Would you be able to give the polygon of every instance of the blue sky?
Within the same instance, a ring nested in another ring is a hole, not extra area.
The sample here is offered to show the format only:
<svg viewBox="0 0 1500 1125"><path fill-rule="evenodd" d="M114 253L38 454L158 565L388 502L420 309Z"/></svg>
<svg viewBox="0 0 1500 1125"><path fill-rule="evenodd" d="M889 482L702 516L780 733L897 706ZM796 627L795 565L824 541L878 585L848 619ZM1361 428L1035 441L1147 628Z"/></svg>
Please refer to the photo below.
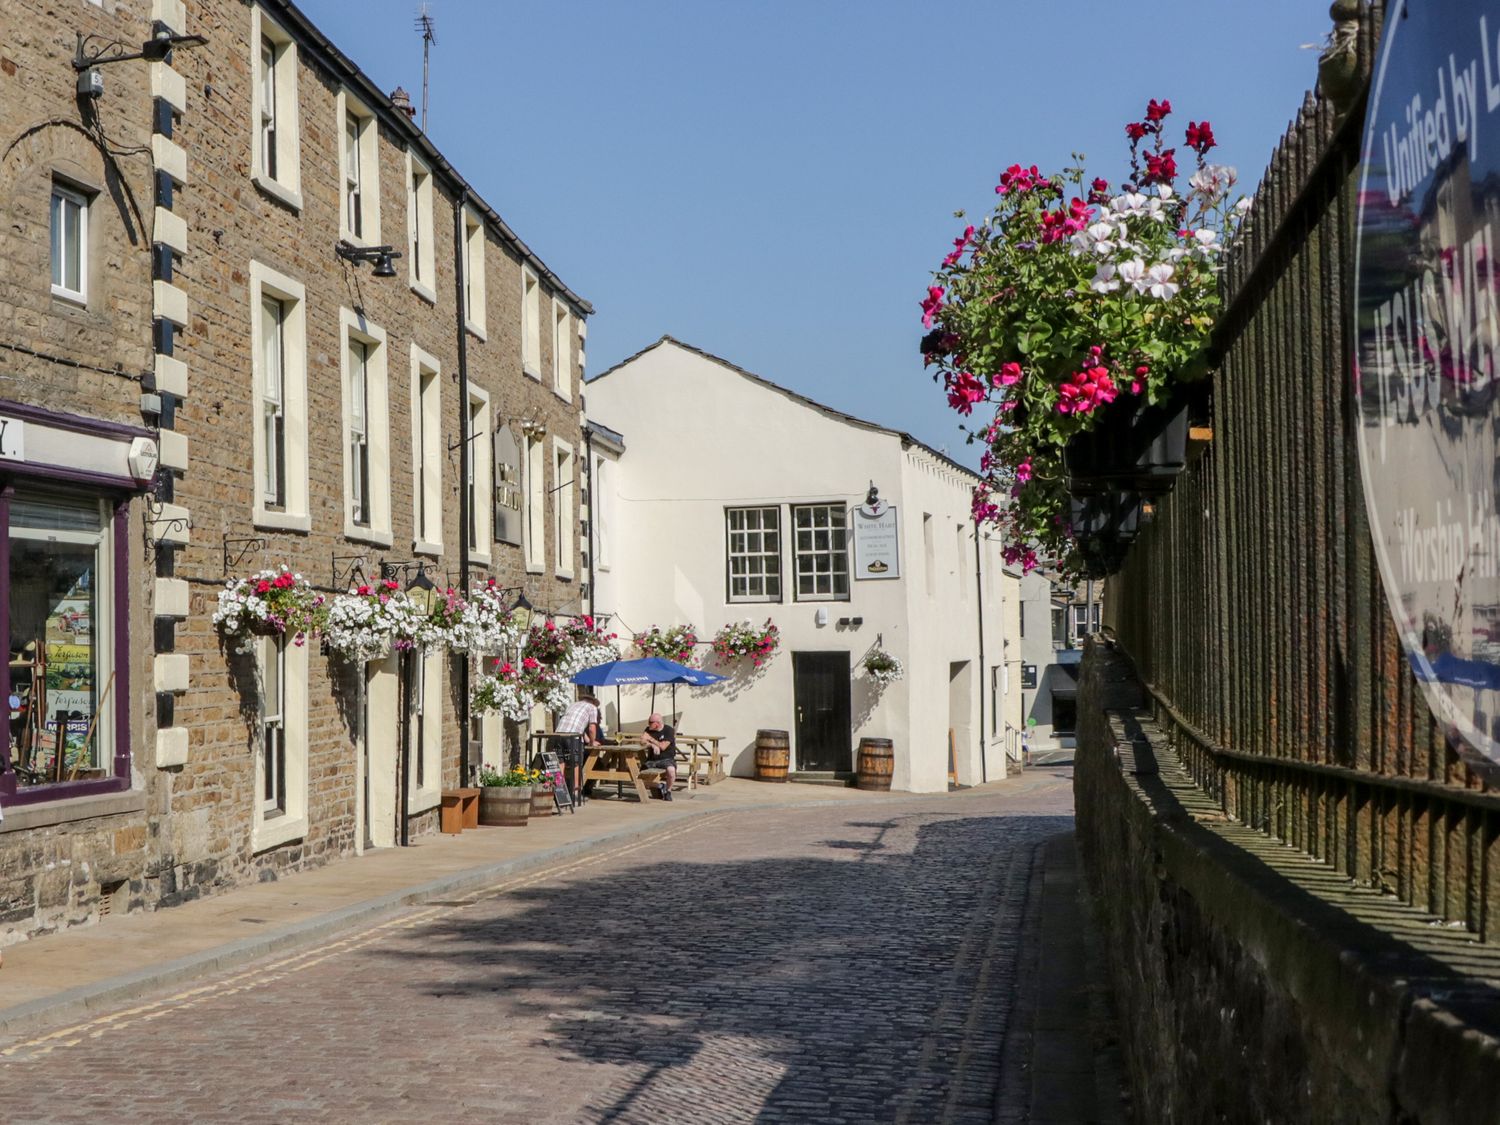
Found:
<svg viewBox="0 0 1500 1125"><path fill-rule="evenodd" d="M1172 100L1176 138L1189 119L1213 122L1220 161L1238 166L1245 191L1253 185L1316 74L1316 50L1329 25L1326 0L1159 0L1147 5L1081 0L1066 5L1016 0L581 0L520 5L507 0L429 0L439 36L433 57L429 135L530 246L598 311L589 324L588 370L594 375L667 333L846 412L906 431L972 465L978 458L919 362L920 301L932 270L964 225L952 212L988 210L999 171L1014 162L1060 170L1074 150L1087 153L1089 171L1119 180L1125 165L1124 122L1139 118L1149 97ZM422 66L414 0L303 0L302 9L385 90L401 84L419 98Z"/></svg>

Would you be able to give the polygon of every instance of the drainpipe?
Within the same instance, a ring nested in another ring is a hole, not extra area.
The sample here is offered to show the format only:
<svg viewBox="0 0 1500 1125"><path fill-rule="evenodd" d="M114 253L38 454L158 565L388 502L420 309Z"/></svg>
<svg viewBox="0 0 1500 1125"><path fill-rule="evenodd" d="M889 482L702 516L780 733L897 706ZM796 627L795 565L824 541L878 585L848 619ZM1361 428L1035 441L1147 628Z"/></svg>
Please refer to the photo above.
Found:
<svg viewBox="0 0 1500 1125"><path fill-rule="evenodd" d="M987 781L987 740L985 732L985 715L986 671L984 641L984 615L981 529L977 518L974 522L975 536L976 578L979 672L977 679L979 700L979 734L981 746L980 762L982 783Z"/></svg>
<svg viewBox="0 0 1500 1125"><path fill-rule="evenodd" d="M585 477L589 499L588 585L589 593L589 613L597 619L595 557L597 548L596 527L599 499L595 491L592 468L592 434L586 423L584 429Z"/></svg>
<svg viewBox="0 0 1500 1125"><path fill-rule="evenodd" d="M470 591L469 544L471 519L468 484L472 468L472 454L469 430L469 385L467 369L466 288L463 246L465 235L464 211L468 200L468 190L460 190L455 200L455 227L454 264L456 284L456 320L459 392L459 500L460 534L459 538L460 594L467 600ZM466 651L459 662L459 690L458 712L462 766L460 771L461 785L472 781L475 769L471 760L470 729L470 656Z"/></svg>

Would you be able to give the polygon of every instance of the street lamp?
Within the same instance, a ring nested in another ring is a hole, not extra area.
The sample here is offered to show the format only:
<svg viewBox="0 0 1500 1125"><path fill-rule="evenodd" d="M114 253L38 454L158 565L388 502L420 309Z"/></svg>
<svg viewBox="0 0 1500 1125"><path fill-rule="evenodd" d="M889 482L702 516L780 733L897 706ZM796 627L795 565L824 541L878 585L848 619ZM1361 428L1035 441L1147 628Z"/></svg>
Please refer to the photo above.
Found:
<svg viewBox="0 0 1500 1125"><path fill-rule="evenodd" d="M374 277L385 278L397 276L391 260L402 255L391 246L357 247L345 240L341 240L335 244L335 252L337 256L352 263L372 262L374 266L372 273Z"/></svg>

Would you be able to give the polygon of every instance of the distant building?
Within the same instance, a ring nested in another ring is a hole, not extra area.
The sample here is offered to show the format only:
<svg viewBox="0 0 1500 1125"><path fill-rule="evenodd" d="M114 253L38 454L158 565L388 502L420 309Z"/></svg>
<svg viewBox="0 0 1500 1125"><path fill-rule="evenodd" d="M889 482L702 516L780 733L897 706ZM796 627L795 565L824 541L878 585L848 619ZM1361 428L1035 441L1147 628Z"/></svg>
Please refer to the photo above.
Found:
<svg viewBox="0 0 1500 1125"><path fill-rule="evenodd" d="M1073 748L1076 729L1078 675L1084 638L1097 631L1101 623L1103 583L1080 583L1075 587L1039 570L1022 578L1022 600L1026 631L1022 643L1023 663L1022 676L1024 721L1028 748L1034 752Z"/></svg>
<svg viewBox="0 0 1500 1125"><path fill-rule="evenodd" d="M591 425L592 535L597 612L610 613L623 638L654 626L692 625L700 638L699 662L731 676L725 685L677 693L681 725L688 732L723 735L733 773L752 774L758 729L789 731L794 775L814 780L849 777L861 737L890 738L895 747L894 788L927 792L1003 778L1019 750L1020 694L1019 579L1003 569L999 539L976 535L969 504L976 475L908 435L843 414L670 337L665 338L591 381L586 388ZM740 620L777 625L781 647L762 669L746 659L717 663L706 645L721 626ZM880 688L862 663L876 649L900 659L906 676ZM637 691L624 697L623 715L615 715L613 693L604 693L609 723L631 726L643 720L650 701Z"/></svg>

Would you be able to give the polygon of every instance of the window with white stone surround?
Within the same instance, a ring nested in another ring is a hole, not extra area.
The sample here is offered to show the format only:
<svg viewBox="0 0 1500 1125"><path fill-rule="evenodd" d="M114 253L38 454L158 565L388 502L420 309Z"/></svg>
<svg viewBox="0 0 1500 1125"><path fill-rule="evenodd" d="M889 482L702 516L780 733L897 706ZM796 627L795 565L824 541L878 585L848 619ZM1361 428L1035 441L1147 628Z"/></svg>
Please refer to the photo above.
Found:
<svg viewBox="0 0 1500 1125"><path fill-rule="evenodd" d="M256 186L281 202L299 210L302 205L300 190L300 150L297 84L298 49L289 35L268 17L259 6L251 6L250 61L254 80L251 84L251 177Z"/></svg>
<svg viewBox="0 0 1500 1125"><path fill-rule="evenodd" d="M343 530L346 537L387 547L392 544L388 356L385 331L351 309L340 309L340 325L343 342L342 375L342 397L345 516Z"/></svg>
<svg viewBox="0 0 1500 1125"><path fill-rule="evenodd" d="M257 262L250 263L252 362L253 455L255 471L253 519L258 526L309 531L305 309L305 290L300 283Z"/></svg>

